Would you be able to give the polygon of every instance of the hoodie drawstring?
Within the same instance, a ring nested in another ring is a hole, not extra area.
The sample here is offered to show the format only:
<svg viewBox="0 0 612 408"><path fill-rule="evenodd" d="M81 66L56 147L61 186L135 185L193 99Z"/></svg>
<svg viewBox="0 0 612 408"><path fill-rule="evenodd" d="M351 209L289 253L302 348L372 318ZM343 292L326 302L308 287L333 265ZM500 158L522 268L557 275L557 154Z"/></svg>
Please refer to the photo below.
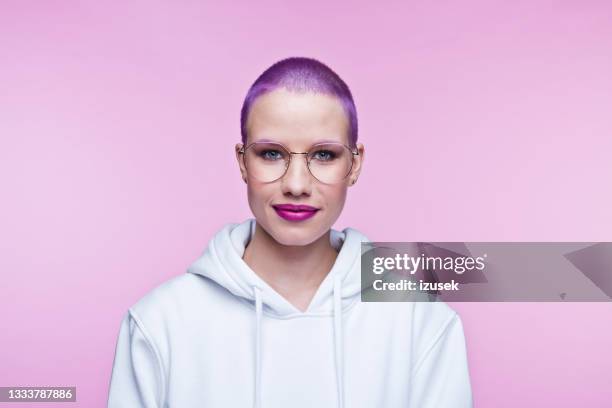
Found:
<svg viewBox="0 0 612 408"><path fill-rule="evenodd" d="M344 382L343 369L343 352L342 329L341 285L340 277L336 276L334 283L334 341L335 359L338 394L339 408L344 408L344 387L343 380Z"/></svg>
<svg viewBox="0 0 612 408"><path fill-rule="evenodd" d="M344 391L343 358L342 322L341 287L341 281L339 276L336 276L334 282L334 345L336 376L339 408L344 408ZM256 330L255 343L255 387L254 408L261 408L261 328L262 308L261 289L253 285L255 300Z"/></svg>
<svg viewBox="0 0 612 408"><path fill-rule="evenodd" d="M255 296L255 300L256 308L255 306L256 320L255 354L255 385L254 408L261 408L261 334L262 301L261 296L261 289L255 286L253 286Z"/></svg>

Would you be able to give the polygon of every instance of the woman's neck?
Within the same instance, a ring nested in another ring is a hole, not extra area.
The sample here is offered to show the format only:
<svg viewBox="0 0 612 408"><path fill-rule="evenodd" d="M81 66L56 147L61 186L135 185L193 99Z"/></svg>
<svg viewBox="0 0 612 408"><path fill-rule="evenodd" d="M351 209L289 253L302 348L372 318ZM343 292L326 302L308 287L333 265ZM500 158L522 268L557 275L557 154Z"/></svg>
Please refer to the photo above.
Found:
<svg viewBox="0 0 612 408"><path fill-rule="evenodd" d="M310 244L303 246L288 246L280 244L256 223L256 231L245 249L243 260L251 269L282 296L302 312L306 310L318 288L331 269L339 252L330 244L330 231L328 231L318 239Z"/></svg>

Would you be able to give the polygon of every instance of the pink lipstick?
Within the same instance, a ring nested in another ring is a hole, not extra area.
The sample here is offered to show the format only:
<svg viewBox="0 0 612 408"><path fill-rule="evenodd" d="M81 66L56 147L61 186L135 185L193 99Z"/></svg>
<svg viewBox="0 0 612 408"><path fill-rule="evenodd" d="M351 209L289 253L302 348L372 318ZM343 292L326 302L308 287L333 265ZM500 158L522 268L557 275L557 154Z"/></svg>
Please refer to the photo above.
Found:
<svg viewBox="0 0 612 408"><path fill-rule="evenodd" d="M311 206L305 205L280 204L278 205L273 205L273 207L279 216L286 220L291 221L301 221L305 220L314 216L319 209Z"/></svg>

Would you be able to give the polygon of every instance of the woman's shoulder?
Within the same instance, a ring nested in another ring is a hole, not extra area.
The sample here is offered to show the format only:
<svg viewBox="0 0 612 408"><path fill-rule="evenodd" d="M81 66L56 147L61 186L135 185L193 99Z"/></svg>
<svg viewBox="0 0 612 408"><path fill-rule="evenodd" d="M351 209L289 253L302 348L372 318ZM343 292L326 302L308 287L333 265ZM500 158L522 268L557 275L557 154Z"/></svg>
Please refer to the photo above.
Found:
<svg viewBox="0 0 612 408"><path fill-rule="evenodd" d="M456 311L451 306L446 303L441 301L424 302L414 302L414 310L413 315L414 323L417 327L421 326L436 327L444 326L454 319L459 317Z"/></svg>
<svg viewBox="0 0 612 408"><path fill-rule="evenodd" d="M422 355L441 339L459 331L463 338L463 331L461 319L459 315L451 306L444 302L415 302L412 319L412 323L413 333L417 334L415 342L415 350L418 355Z"/></svg>
<svg viewBox="0 0 612 408"><path fill-rule="evenodd" d="M194 283L193 278L190 274L184 273L170 278L156 285L140 298L132 305L131 309L143 312L150 309L154 309L158 308L164 304L175 301L176 297L190 291Z"/></svg>
<svg viewBox="0 0 612 408"><path fill-rule="evenodd" d="M417 352L421 349L425 349L442 336L450 329L461 324L460 318L458 314L451 306L444 302L440 301L420 301L418 302L377 302L367 303L367 305L373 305L370 309L377 310L380 315L378 320L382 320L386 317L393 316L392 321L396 325L410 328L410 332L415 336L415 345Z"/></svg>
<svg viewBox="0 0 612 408"><path fill-rule="evenodd" d="M196 311L200 313L210 309L210 305L219 304L223 295L218 286L206 278L190 273L184 273L166 280L152 289L134 303L129 309L130 314L135 315L144 325L161 325L165 326L169 323Z"/></svg>

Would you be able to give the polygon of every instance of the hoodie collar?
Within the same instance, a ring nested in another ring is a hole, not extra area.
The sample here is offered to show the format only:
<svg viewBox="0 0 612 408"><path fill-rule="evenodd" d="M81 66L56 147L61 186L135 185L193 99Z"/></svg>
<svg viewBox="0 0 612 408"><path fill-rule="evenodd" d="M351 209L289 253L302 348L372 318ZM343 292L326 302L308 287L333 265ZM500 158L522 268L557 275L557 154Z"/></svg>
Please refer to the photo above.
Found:
<svg viewBox="0 0 612 408"><path fill-rule="evenodd" d="M300 315L332 314L334 307L334 290L335 280L338 279L340 303L341 308L345 309L354 301L354 297L360 294L361 288L360 270L361 242L369 242L368 238L353 228L346 228L341 231L330 229L330 244L339 251L334 265L319 287L306 311L302 312L284 298L254 272L241 258L255 230L256 221L253 217L239 223L229 223L214 235L203 254L188 268L187 272L197 274L211 279L235 295L255 303L255 294L253 287L258 287L263 309L267 314L277 317L284 318Z"/></svg>

